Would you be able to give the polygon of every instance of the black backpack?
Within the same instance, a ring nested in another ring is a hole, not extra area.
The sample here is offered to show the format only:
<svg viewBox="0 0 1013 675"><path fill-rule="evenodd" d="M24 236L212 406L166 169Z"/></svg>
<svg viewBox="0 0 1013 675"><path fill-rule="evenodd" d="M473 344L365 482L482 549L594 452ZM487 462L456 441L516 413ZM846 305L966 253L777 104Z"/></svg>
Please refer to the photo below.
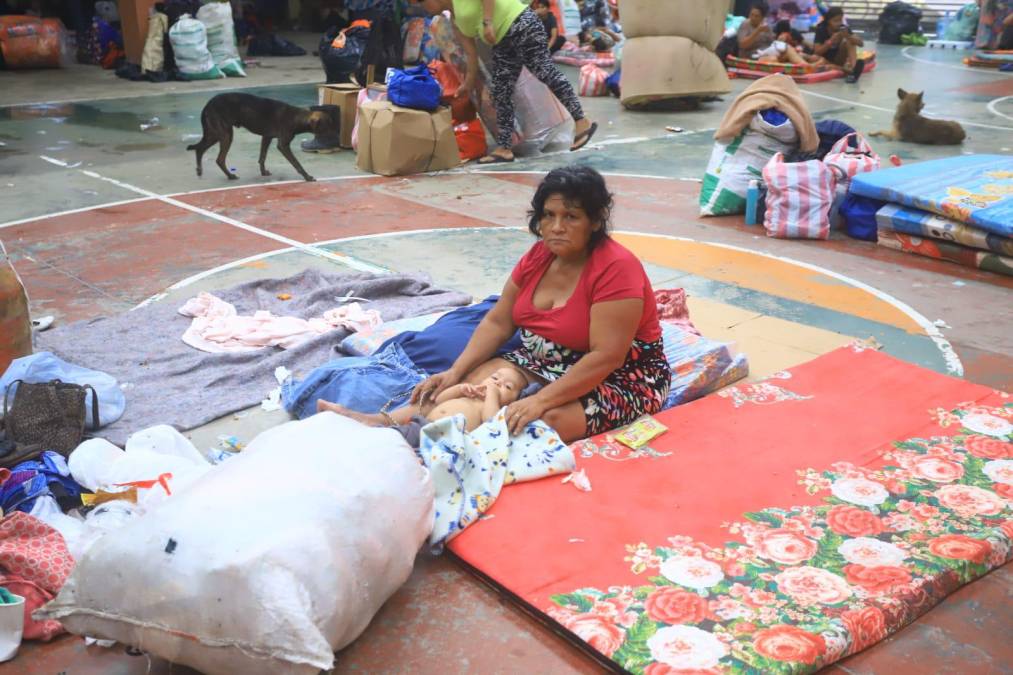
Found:
<svg viewBox="0 0 1013 675"><path fill-rule="evenodd" d="M905 2L895 1L886 5L879 16L880 30L878 42L889 44L902 44L901 35L913 33L920 33L920 21L922 17L921 10Z"/></svg>

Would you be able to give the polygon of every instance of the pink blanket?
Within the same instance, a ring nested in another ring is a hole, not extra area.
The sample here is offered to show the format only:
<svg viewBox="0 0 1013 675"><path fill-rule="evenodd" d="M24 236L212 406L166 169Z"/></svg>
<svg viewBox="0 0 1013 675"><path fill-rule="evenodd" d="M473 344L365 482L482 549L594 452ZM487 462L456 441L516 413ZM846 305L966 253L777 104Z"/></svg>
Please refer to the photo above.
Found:
<svg viewBox="0 0 1013 675"><path fill-rule="evenodd" d="M181 315L193 317L193 321L182 337L183 342L199 350L212 353L252 351L266 347L278 347L287 349L340 327L356 331L383 323L378 311L364 310L360 304L355 302L325 311L323 316L309 319L287 316L277 316L267 311L257 311L251 316L240 316L233 305L211 294L203 292L187 301L179 310Z"/></svg>

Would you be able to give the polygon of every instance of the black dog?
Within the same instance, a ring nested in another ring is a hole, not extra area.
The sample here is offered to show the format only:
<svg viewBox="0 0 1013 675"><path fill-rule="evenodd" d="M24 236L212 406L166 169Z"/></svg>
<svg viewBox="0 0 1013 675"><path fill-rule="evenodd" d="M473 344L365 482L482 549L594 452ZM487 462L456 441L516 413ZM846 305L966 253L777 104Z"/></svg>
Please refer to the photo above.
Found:
<svg viewBox="0 0 1013 675"><path fill-rule="evenodd" d="M226 164L226 157L233 139L233 127L242 127L262 137L259 161L262 176L272 175L265 169L265 158L272 139L277 138L277 148L306 181L315 181L313 177L307 174L290 149L290 144L295 135L305 133L329 135L337 133L337 123L334 117L324 111L303 109L278 101L243 93L226 93L214 96L205 106L201 115L203 138L186 149L196 151L197 175L202 176L202 158L205 151L215 144L219 144L217 164L231 181L239 177L230 172Z"/></svg>

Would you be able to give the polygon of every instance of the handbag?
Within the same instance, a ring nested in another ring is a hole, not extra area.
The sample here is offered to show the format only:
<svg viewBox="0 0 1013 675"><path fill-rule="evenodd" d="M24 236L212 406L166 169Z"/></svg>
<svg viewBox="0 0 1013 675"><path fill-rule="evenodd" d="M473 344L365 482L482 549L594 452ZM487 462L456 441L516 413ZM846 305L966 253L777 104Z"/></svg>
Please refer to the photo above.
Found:
<svg viewBox="0 0 1013 675"><path fill-rule="evenodd" d="M427 65L423 64L409 69L393 71L388 84L388 98L394 104L402 107L430 111L434 111L439 107L443 89L430 72Z"/></svg>
<svg viewBox="0 0 1013 675"><path fill-rule="evenodd" d="M3 401L4 423L7 438L20 445L35 445L67 455L79 445L83 437L86 417L86 396L90 389L93 428L99 428L99 408L97 392L92 386L66 383L59 380L37 383L30 383L17 379L6 388ZM9 400L12 387L18 385L12 401Z"/></svg>
<svg viewBox="0 0 1013 675"><path fill-rule="evenodd" d="M843 177L843 170L818 160L790 163L784 161L784 155L778 151L763 169L762 174L768 191L764 224L768 237L796 239L828 239L830 230L829 215L839 174Z"/></svg>

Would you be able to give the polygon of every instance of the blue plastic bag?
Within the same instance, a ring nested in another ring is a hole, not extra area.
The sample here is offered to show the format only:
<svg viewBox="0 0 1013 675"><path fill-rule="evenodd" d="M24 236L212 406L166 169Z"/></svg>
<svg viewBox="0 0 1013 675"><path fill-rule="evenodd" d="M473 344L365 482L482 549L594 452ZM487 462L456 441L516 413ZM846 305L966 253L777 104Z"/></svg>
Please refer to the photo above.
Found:
<svg viewBox="0 0 1013 675"><path fill-rule="evenodd" d="M393 104L403 107L431 111L435 110L439 107L443 89L430 72L427 65L422 64L413 68L402 70L395 70L392 74L388 83L388 98Z"/></svg>
<svg viewBox="0 0 1013 675"><path fill-rule="evenodd" d="M103 372L89 369L64 361L50 352L40 352L14 360L0 379L0 399L10 384L17 380L33 383L47 382L58 379L66 383L90 385L95 389L99 403L99 418L100 426L106 426L121 418L125 408L125 396L114 377ZM91 396L86 396L86 428L93 429L92 423ZM13 387L8 398L12 401L18 387Z"/></svg>
<svg viewBox="0 0 1013 675"><path fill-rule="evenodd" d="M845 197L840 206L839 212L844 223L847 234L852 237L861 240L874 242L878 240L876 214L879 209L885 206L886 202L854 194L849 192Z"/></svg>

